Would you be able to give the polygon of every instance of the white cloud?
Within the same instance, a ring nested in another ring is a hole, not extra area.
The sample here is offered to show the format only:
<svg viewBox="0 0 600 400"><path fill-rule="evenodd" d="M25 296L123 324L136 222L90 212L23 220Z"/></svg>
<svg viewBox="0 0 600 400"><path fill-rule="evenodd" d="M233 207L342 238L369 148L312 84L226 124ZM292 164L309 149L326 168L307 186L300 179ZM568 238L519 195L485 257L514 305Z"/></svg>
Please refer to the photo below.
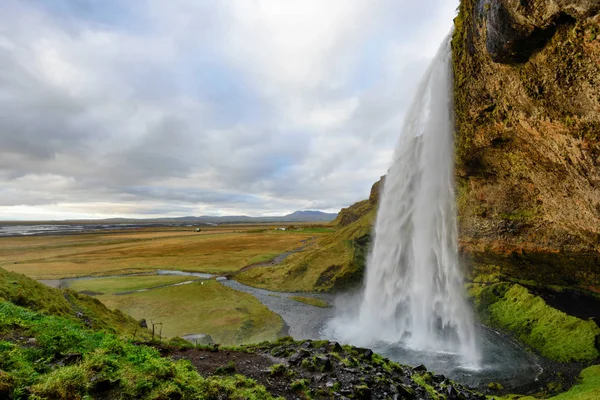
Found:
<svg viewBox="0 0 600 400"><path fill-rule="evenodd" d="M0 177L0 218L53 218L57 216L166 215L208 213L275 213L304 208L338 209L367 196L370 185L386 171L407 108L419 78L450 27L457 1L337 0L241 0L222 2L182 0L147 0L134 3L102 2L85 14L79 9L26 2L6 0L0 19Z"/></svg>

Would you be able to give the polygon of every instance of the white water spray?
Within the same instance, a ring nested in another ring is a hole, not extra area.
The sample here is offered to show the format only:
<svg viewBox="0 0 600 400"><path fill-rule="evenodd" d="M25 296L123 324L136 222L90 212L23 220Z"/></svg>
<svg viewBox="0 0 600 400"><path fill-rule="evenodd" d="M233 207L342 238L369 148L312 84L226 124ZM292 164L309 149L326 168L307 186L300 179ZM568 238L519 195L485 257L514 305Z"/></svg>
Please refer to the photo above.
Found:
<svg viewBox="0 0 600 400"><path fill-rule="evenodd" d="M460 355L464 364L477 367L480 357L476 344L472 314L463 295L463 282L458 263L456 217L453 171L453 78L451 68L450 38L441 47L421 83L414 101L405 121L403 131L396 149L393 162L385 180L376 222L374 246L367 262L366 282L358 315L333 329L337 335L349 341L374 346L382 342L403 345L417 350L437 352L447 352Z"/></svg>

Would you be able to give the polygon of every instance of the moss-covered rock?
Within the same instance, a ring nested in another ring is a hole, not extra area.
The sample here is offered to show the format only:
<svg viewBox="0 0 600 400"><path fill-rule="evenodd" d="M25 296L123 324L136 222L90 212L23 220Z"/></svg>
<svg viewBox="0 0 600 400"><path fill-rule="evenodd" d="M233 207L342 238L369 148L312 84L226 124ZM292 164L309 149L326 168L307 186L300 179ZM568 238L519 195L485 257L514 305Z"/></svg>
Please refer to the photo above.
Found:
<svg viewBox="0 0 600 400"><path fill-rule="evenodd" d="M586 321L566 314L547 305L542 298L533 295L522 285L507 283L497 283L492 285L478 284L473 284L469 292L475 298L475 307L483 322L490 325L507 331L549 359L561 362L588 362L596 360L600 357L600 353L597 344L600 337L600 329L594 321L590 320Z"/></svg>

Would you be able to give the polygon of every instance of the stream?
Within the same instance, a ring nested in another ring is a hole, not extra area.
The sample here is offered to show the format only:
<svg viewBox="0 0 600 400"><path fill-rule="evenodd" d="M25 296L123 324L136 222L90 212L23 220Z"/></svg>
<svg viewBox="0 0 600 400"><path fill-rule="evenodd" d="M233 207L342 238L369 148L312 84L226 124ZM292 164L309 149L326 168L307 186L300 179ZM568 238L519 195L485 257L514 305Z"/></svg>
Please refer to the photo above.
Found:
<svg viewBox="0 0 600 400"><path fill-rule="evenodd" d="M475 388L484 389L491 382L498 382L508 389L514 389L534 384L543 372L542 361L505 336L487 327L480 325L477 328L477 334L483 355L482 367L478 369L461 368L457 355L445 353L435 353L419 351L403 347L397 344L383 343L373 346L373 350L390 359L404 364L413 365L422 364L439 374L443 374L457 381ZM154 275L190 276L199 279L216 279L219 283L232 289L251 294L272 311L280 315L289 330L289 335L297 340L308 339L316 340L325 339L342 341L333 336L328 326L336 311L336 307L322 308L299 302L290 298L295 295L318 298L332 304L344 302L346 298L324 293L295 293L275 292L245 285L234 280L209 274L179 271L157 270ZM104 276L90 276L55 280L41 280L40 282L53 287L68 288L71 282L78 280L108 278ZM136 290L145 291L191 283L191 280L170 285L166 285ZM111 277L122 277L149 274L138 274L116 275ZM114 294L121 295L131 293L132 291Z"/></svg>

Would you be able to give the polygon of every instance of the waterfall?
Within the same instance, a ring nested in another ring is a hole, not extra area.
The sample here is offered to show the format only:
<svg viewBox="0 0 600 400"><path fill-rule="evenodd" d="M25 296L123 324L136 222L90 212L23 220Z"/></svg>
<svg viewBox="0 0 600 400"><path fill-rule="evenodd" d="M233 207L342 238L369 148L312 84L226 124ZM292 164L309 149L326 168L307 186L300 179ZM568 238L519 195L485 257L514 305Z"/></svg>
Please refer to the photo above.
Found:
<svg viewBox="0 0 600 400"><path fill-rule="evenodd" d="M456 209L454 188L453 115L453 79L451 65L450 37L447 37L427 71L405 120L403 130L395 151L393 163L385 179L375 226L374 243L367 262L366 279L357 313L342 326L334 327L338 335L358 344L375 346L379 343L397 344L421 351L450 353L459 355L463 363L473 367L479 364L479 353L476 345L472 313L463 295L464 288L457 255Z"/></svg>

